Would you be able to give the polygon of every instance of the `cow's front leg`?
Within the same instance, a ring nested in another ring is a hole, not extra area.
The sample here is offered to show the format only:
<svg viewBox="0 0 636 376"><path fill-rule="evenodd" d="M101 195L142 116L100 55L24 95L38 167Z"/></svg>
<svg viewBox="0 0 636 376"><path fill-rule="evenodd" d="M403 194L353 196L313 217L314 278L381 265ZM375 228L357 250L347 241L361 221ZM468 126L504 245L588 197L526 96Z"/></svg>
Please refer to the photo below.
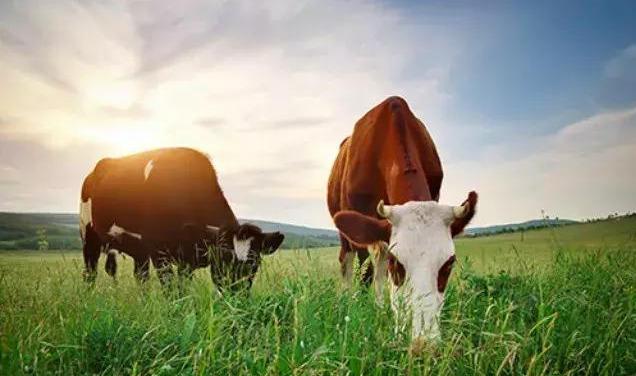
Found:
<svg viewBox="0 0 636 376"><path fill-rule="evenodd" d="M388 247L385 242L378 242L368 247L369 253L373 255L374 265L374 286L376 301L381 306L384 302L384 296L383 292L387 274L388 256L387 258Z"/></svg>
<svg viewBox="0 0 636 376"><path fill-rule="evenodd" d="M344 285L346 288L350 288L352 284L353 274L353 264L356 254L356 253L352 251L347 251L341 248L341 252L339 258L340 263L341 267L341 273L343 280Z"/></svg>
<svg viewBox="0 0 636 376"><path fill-rule="evenodd" d="M86 228L84 236L83 253L85 265L84 276L84 281L91 283L95 281L97 273L97 265L103 245L93 227L90 223Z"/></svg>
<svg viewBox="0 0 636 376"><path fill-rule="evenodd" d="M179 293L181 295L185 295L187 287L192 280L194 267L188 263L181 260L177 265L177 274L178 278L177 281Z"/></svg>
<svg viewBox="0 0 636 376"><path fill-rule="evenodd" d="M348 240L340 233L340 238L341 248L339 254L339 259L341 275L343 279L344 287L350 288L353 276L353 260L355 255Z"/></svg>
<svg viewBox="0 0 636 376"><path fill-rule="evenodd" d="M368 248L363 248L353 247L356 251L358 258L358 264L360 269L361 275L362 286L366 288L370 286L373 281L374 271L374 262L366 262L370 254Z"/></svg>
<svg viewBox="0 0 636 376"><path fill-rule="evenodd" d="M154 255L151 257L153 265L157 272L160 281L163 286L168 286L172 281L174 273L173 272L172 267L169 261L165 256L159 255Z"/></svg>
<svg viewBox="0 0 636 376"><path fill-rule="evenodd" d="M190 280L191 282L193 275L193 268L192 266L188 264L183 262L179 262L177 268L177 273L180 279L186 280Z"/></svg>
<svg viewBox="0 0 636 376"><path fill-rule="evenodd" d="M143 257L134 258L134 275L136 279L139 283L143 283L147 281L149 277L149 267L150 259Z"/></svg>
<svg viewBox="0 0 636 376"><path fill-rule="evenodd" d="M117 266L117 259L116 261L117 251L114 249L108 249L106 253L107 255L106 257L105 270L109 276L110 275L114 280L116 278Z"/></svg>

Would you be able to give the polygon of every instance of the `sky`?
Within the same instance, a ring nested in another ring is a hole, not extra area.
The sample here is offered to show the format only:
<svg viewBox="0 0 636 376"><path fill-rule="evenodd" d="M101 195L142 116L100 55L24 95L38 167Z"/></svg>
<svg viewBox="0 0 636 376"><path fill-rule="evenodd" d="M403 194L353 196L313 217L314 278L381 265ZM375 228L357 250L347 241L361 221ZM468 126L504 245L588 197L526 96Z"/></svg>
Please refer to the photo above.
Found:
<svg viewBox="0 0 636 376"><path fill-rule="evenodd" d="M436 144L445 173L440 202L459 205L471 189L481 194L474 226L514 222L541 217L542 210L551 217L583 219L636 210L636 7L631 1L529 2L443 2L302 0L298 1L54 1L4 0L0 4L0 211L77 212L81 183L99 159L165 146L191 146L209 154L219 175L220 184L238 217L334 228L326 206L326 183L340 143L363 114L390 95L405 97L414 113L425 123Z"/></svg>

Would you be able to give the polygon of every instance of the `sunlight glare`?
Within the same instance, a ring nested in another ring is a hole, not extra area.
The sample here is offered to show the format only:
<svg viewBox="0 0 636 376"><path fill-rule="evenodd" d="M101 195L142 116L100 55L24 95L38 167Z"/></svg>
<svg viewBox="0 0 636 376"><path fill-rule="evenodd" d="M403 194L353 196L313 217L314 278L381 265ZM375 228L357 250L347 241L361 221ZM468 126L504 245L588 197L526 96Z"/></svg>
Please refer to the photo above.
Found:
<svg viewBox="0 0 636 376"><path fill-rule="evenodd" d="M107 144L114 154L113 156L121 156L156 148L162 146L161 139L155 130L151 126L145 125L134 125L122 125L115 127L112 126L108 127L94 129L89 133L85 134L86 137L103 144Z"/></svg>
<svg viewBox="0 0 636 376"><path fill-rule="evenodd" d="M133 106L137 97L136 86L133 82L127 81L120 81L118 82L104 82L91 85L84 91L83 95L86 102L89 106L104 107L119 109L125 109Z"/></svg>

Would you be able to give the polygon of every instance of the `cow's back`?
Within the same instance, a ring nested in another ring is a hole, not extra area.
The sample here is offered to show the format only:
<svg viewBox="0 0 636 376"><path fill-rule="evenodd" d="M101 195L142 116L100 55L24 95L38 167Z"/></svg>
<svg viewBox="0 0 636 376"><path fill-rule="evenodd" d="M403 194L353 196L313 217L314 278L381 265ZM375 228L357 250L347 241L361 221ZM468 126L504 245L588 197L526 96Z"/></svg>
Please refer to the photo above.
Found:
<svg viewBox="0 0 636 376"><path fill-rule="evenodd" d="M350 143L350 137L348 137L340 143L340 148L338 154L331 171L328 183L327 194L328 207L332 217L339 211L343 209L343 195L345 195L345 173L347 169L346 166L348 158Z"/></svg>
<svg viewBox="0 0 636 376"><path fill-rule="evenodd" d="M136 154L120 158L109 158L101 160L90 175L85 180L82 191L82 201L86 202L90 199L92 223L95 230L100 237L106 240L113 225L132 233L141 235L145 242L161 244L178 240L184 223L193 223L218 226L237 222L218 184L216 174L209 159L200 152L186 148L166 148Z"/></svg>
<svg viewBox="0 0 636 376"><path fill-rule="evenodd" d="M403 99L398 97L390 97L364 115L355 125L352 135L342 143L338 156L333 166L328 185L328 206L332 216L340 210L355 210L368 215L375 215L375 207L380 199L391 204L401 204L413 200L425 201L438 199L443 176L441 163L434 144L426 128L412 113Z"/></svg>

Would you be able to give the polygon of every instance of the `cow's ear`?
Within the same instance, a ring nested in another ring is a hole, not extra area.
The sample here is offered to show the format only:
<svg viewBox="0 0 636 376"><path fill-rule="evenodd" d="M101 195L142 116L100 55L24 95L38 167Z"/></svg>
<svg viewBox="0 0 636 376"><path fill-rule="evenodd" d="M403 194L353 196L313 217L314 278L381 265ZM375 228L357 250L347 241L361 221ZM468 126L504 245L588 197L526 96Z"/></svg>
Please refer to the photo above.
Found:
<svg viewBox="0 0 636 376"><path fill-rule="evenodd" d="M364 247L375 243L381 241L389 242L391 231L391 224L386 220L382 220L353 211L339 211L334 217L335 224L339 231L350 241L359 246Z"/></svg>
<svg viewBox="0 0 636 376"><path fill-rule="evenodd" d="M461 204L466 206L466 211L461 218L457 218L452 222L451 227L451 233L453 237L462 232L467 224L468 224L475 214L478 197L477 193L475 191L471 191L468 196L466 200Z"/></svg>
<svg viewBox="0 0 636 376"><path fill-rule="evenodd" d="M249 223L245 223L240 225L239 225L235 233L236 237L241 240L252 238L256 238L263 235L259 227Z"/></svg>
<svg viewBox="0 0 636 376"><path fill-rule="evenodd" d="M263 238L261 252L263 254L271 254L275 252L280 246L284 239L284 235L279 232L274 232L272 233L264 233Z"/></svg>

